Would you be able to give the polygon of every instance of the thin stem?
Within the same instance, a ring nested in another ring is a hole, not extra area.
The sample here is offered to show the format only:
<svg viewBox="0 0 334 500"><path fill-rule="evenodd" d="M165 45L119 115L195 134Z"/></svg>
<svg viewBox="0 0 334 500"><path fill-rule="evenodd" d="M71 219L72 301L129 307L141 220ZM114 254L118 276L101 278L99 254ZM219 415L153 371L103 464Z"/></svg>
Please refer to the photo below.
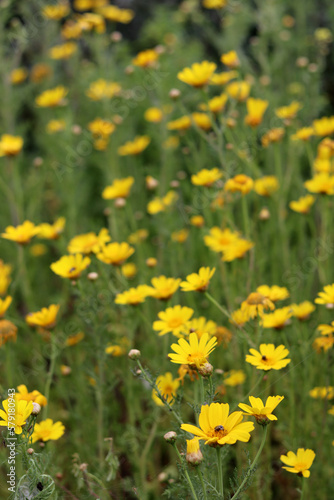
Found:
<svg viewBox="0 0 334 500"><path fill-rule="evenodd" d="M257 453L253 461L246 474L244 479L236 492L233 496L233 500L237 500L237 498L239 494L248 480L252 473L259 458L265 443L267 434L267 427L269 426L265 425L263 429L264 429L262 441Z"/></svg>
<svg viewBox="0 0 334 500"><path fill-rule="evenodd" d="M190 488L191 492L193 496L194 500L198 500L195 490L189 475L183 460L181 455L175 443L173 443L173 446L177 454L179 459L184 473Z"/></svg>
<svg viewBox="0 0 334 500"><path fill-rule="evenodd" d="M247 202L246 197L246 195L242 195L242 212L243 216L244 232L246 237L249 237L250 229L249 219Z"/></svg>
<svg viewBox="0 0 334 500"><path fill-rule="evenodd" d="M204 500L207 500L207 496L206 489L204 481L202 472L200 467L197 468L199 478L200 480L203 492L203 494Z"/></svg>
<svg viewBox="0 0 334 500"><path fill-rule="evenodd" d="M306 489L307 482L303 476L302 483L302 488L300 500L303 500L304 498L304 496Z"/></svg>
<svg viewBox="0 0 334 500"><path fill-rule="evenodd" d="M220 310L223 314L229 318L231 317L227 310L222 306L207 292L205 292L205 296Z"/></svg>
<svg viewBox="0 0 334 500"><path fill-rule="evenodd" d="M202 376L200 376L200 401L201 405L203 405L205 400L205 396L204 381Z"/></svg>
<svg viewBox="0 0 334 500"><path fill-rule="evenodd" d="M221 447L217 447L216 449L217 455L217 460L218 476L219 490L220 498L223 500L224 498L223 476L222 466L221 453Z"/></svg>
<svg viewBox="0 0 334 500"><path fill-rule="evenodd" d="M49 334L51 335L51 348L50 365L47 377L44 394L47 401L47 403L44 408L43 411L43 418L46 419L47 417L49 405L49 399L50 389L54 372L55 367L55 363L57 355L56 339L56 335L54 331L53 333Z"/></svg>

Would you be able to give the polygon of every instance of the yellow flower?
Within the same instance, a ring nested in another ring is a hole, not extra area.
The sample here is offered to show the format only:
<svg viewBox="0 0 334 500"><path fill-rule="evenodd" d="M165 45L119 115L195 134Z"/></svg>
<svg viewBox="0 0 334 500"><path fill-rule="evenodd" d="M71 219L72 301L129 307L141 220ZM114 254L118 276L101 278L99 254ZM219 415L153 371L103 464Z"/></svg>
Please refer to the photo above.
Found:
<svg viewBox="0 0 334 500"><path fill-rule="evenodd" d="M128 305L132 305L134 306L144 302L147 296L151 295L151 288L146 285L140 285L135 288L131 288L117 295L115 301L116 304Z"/></svg>
<svg viewBox="0 0 334 500"><path fill-rule="evenodd" d="M153 215L165 210L173 203L177 200L178 196L174 191L170 191L162 198L157 197L150 201L147 206L147 210L149 214Z"/></svg>
<svg viewBox="0 0 334 500"><path fill-rule="evenodd" d="M199 428L193 425L187 424L182 424L181 429L193 434L203 440L205 440L205 444L215 447L227 444L234 444L238 441L244 442L248 442L250 438L250 434L254 429L254 424L251 422L242 422L243 416L241 411L234 412L229 415L229 404L225 403L212 403L208 405L201 406L201 411L199 417Z"/></svg>
<svg viewBox="0 0 334 500"><path fill-rule="evenodd" d="M136 66L143 67L141 68L146 68L154 66L159 56L158 52L152 49L147 49L149 50L142 51L138 53L136 57L132 60L132 63Z"/></svg>
<svg viewBox="0 0 334 500"><path fill-rule="evenodd" d="M326 285L323 290L325 291L323 291L318 293L318 297L315 299L315 303L319 304L326 305L326 307L330 309L334 307L334 283L330 285Z"/></svg>
<svg viewBox="0 0 334 500"><path fill-rule="evenodd" d="M190 128L192 124L191 118L188 116L183 116L178 119L174 120L167 123L167 129L170 130L186 130Z"/></svg>
<svg viewBox="0 0 334 500"><path fill-rule="evenodd" d="M27 402L31 401L37 403L42 407L46 405L47 401L46 397L42 395L39 391L35 390L29 393L27 387L23 384L22 384L17 387L16 398L17 401L27 401Z"/></svg>
<svg viewBox="0 0 334 500"><path fill-rule="evenodd" d="M221 252L225 251L228 247L236 242L239 237L239 234L231 231L229 228L223 230L218 227L214 227L210 229L210 234L205 236L204 237L204 241L207 246L212 250L216 252Z"/></svg>
<svg viewBox="0 0 334 500"><path fill-rule="evenodd" d="M52 71L49 65L42 63L38 64L35 64L32 68L30 75L30 78L33 82L38 83L42 81L46 78L51 75Z"/></svg>
<svg viewBox="0 0 334 500"><path fill-rule="evenodd" d="M149 234L147 230L148 229L138 229L137 231L129 235L128 240L129 243L133 244L137 244L146 240Z"/></svg>
<svg viewBox="0 0 334 500"><path fill-rule="evenodd" d="M190 218L190 223L192 226L199 227L203 227L205 223L205 220L203 216L199 215L195 215Z"/></svg>
<svg viewBox="0 0 334 500"><path fill-rule="evenodd" d="M304 185L309 192L314 193L333 195L334 193L334 176L330 176L327 172L321 172L323 173L316 174L313 178L309 180L304 182Z"/></svg>
<svg viewBox="0 0 334 500"><path fill-rule="evenodd" d="M187 239L189 235L189 230L186 228L182 229L181 230L172 232L171 236L171 240L175 242L182 243L184 243Z"/></svg>
<svg viewBox="0 0 334 500"><path fill-rule="evenodd" d="M315 339L313 343L313 348L319 353L320 353L322 349L325 353L326 352L334 346L334 337L332 333L331 334L325 335L322 336Z"/></svg>
<svg viewBox="0 0 334 500"><path fill-rule="evenodd" d="M163 148L166 149L173 149L177 148L180 143L180 141L179 137L175 136L169 136L162 144Z"/></svg>
<svg viewBox="0 0 334 500"><path fill-rule="evenodd" d="M234 177L227 180L224 187L225 191L235 192L239 192L243 194L247 194L248 193L252 190L253 186L253 180L249 177L243 174L239 174Z"/></svg>
<svg viewBox="0 0 334 500"><path fill-rule="evenodd" d="M162 397L166 401L171 405L173 404L177 394L177 391L180 385L179 379L173 379L171 372L167 372L163 375L161 375L156 379L155 383ZM155 403L159 406L164 406L163 402L158 395L157 390L153 389L152 392L152 398Z"/></svg>
<svg viewBox="0 0 334 500"><path fill-rule="evenodd" d="M40 243L36 243L31 246L29 250L30 254L35 257L38 257L46 254L48 250L48 247L44 244Z"/></svg>
<svg viewBox="0 0 334 500"><path fill-rule="evenodd" d="M28 244L31 240L39 231L39 227L34 225L31 221L24 221L22 225L19 225L15 227L11 226L6 227L5 232L1 234L2 237L9 240L14 241L20 244Z"/></svg>
<svg viewBox="0 0 334 500"><path fill-rule="evenodd" d="M52 20L60 20L65 17L69 14L70 10L69 4L66 2L60 2L54 5L47 5L43 8L42 13L45 18Z"/></svg>
<svg viewBox="0 0 334 500"><path fill-rule="evenodd" d="M326 399L331 400L334 396L334 387L332 386L328 386L326 387L316 387L309 391L309 394L312 398L317 399Z"/></svg>
<svg viewBox="0 0 334 500"><path fill-rule="evenodd" d="M297 113L302 107L301 103L297 101L292 101L288 106L284 106L276 109L275 112L276 116L284 120L290 120L296 117Z"/></svg>
<svg viewBox="0 0 334 500"><path fill-rule="evenodd" d="M289 292L286 287L280 287L276 285L274 285L270 287L266 285L262 285L262 286L257 287L256 292L260 293L271 301L274 302L281 300L284 300L289 297Z"/></svg>
<svg viewBox="0 0 334 500"><path fill-rule="evenodd" d="M115 266L119 266L123 264L135 251L133 247L131 247L128 243L124 242L121 243L115 242L102 247L101 249L97 254L97 258L103 262L107 264L111 264Z"/></svg>
<svg viewBox="0 0 334 500"><path fill-rule="evenodd" d="M5 299L1 299L0 297L0 318L2 318L9 307L12 301L12 297L11 296L7 296Z"/></svg>
<svg viewBox="0 0 334 500"><path fill-rule="evenodd" d="M54 327L56 323L56 319L60 306L60 305L51 304L49 307L44 307L40 311L33 313L29 313L25 318L28 325L33 326L40 326L47 329L50 329Z"/></svg>
<svg viewBox="0 0 334 500"><path fill-rule="evenodd" d="M65 342L65 346L72 346L76 345L82 341L84 339L85 335L83 332L79 332L76 334L72 335L67 338Z"/></svg>
<svg viewBox="0 0 334 500"><path fill-rule="evenodd" d="M201 452L199 443L199 439L198 437L194 437L194 438L190 440L186 440L187 446L186 458L187 462L191 464L192 465L200 465L200 464L203 460L203 455ZM212 0L204 0L204 2L212 2ZM217 2L217 0L213 1Z"/></svg>
<svg viewBox="0 0 334 500"><path fill-rule="evenodd" d="M225 373L224 374L224 385L234 387L243 383L246 379L246 375L244 371L242 370L231 370Z"/></svg>
<svg viewBox="0 0 334 500"><path fill-rule="evenodd" d="M3 401L2 404L4 410L0 410L0 419L1 417L0 425L8 428L9 429L14 429L16 434L22 434L22 428L31 414L33 410L33 405L32 401L25 401L23 400L19 401L14 397Z"/></svg>
<svg viewBox="0 0 334 500"><path fill-rule="evenodd" d="M148 108L145 112L144 117L146 121L154 123L159 123L161 122L163 118L163 114L162 110L156 107L150 107L152 108Z"/></svg>
<svg viewBox="0 0 334 500"><path fill-rule="evenodd" d="M112 355L114 357L118 357L126 354L126 351L124 347L117 345L109 345L109 346L105 348L105 353L108 354Z"/></svg>
<svg viewBox="0 0 334 500"><path fill-rule="evenodd" d="M227 92L229 96L239 101L244 101L248 98L250 91L250 85L248 82L244 81L239 81L237 82L233 82L228 85L226 89Z"/></svg>
<svg viewBox="0 0 334 500"><path fill-rule="evenodd" d="M242 328L244 324L248 322L251 317L250 315L250 311L245 309L239 309L237 310L232 312L231 317L229 321L233 324L237 326Z"/></svg>
<svg viewBox="0 0 334 500"><path fill-rule="evenodd" d="M312 205L313 205L315 201L315 197L311 195L307 195L303 197L301 197L296 201L291 201L289 204L290 209L298 213L306 214L310 212L310 209Z"/></svg>
<svg viewBox="0 0 334 500"><path fill-rule="evenodd" d="M227 0L203 0L202 3L203 7L209 9L219 9L225 7L227 4Z"/></svg>
<svg viewBox="0 0 334 500"><path fill-rule="evenodd" d="M77 50L77 44L74 42L66 42L66 43L54 46L49 50L49 54L52 60L53 59L57 60L64 59L69 59Z"/></svg>
<svg viewBox="0 0 334 500"><path fill-rule="evenodd" d="M97 234L93 232L78 235L71 239L67 248L70 254L76 254L74 253L90 254L91 252L98 253L104 245L111 240L110 236L107 228L102 228L97 236Z"/></svg>
<svg viewBox="0 0 334 500"><path fill-rule="evenodd" d="M63 38L68 39L77 39L81 37L82 31L83 29L79 19L78 22L71 20L67 20L63 25L61 29L61 34Z"/></svg>
<svg viewBox="0 0 334 500"><path fill-rule="evenodd" d="M129 141L127 142L122 146L118 148L118 154L122 156L133 155L137 155L139 154L146 149L149 144L151 140L148 136L137 136L133 141Z"/></svg>
<svg viewBox="0 0 334 500"><path fill-rule="evenodd" d="M203 130L207 131L211 129L212 125L210 117L206 114L205 113L194 112L191 116L193 123L196 126Z"/></svg>
<svg viewBox="0 0 334 500"><path fill-rule="evenodd" d="M94 101L98 101L104 99L109 99L120 93L121 87L117 82L107 81L103 79L98 80L91 83L89 88L86 92L86 94L90 99Z"/></svg>
<svg viewBox="0 0 334 500"><path fill-rule="evenodd" d="M228 83L230 81L238 76L238 73L235 71L225 71L227 72L217 73L213 74L211 78L209 83L213 85L224 85Z"/></svg>
<svg viewBox="0 0 334 500"><path fill-rule="evenodd" d="M334 321L332 321L330 325L326 324L320 324L317 328L321 333L321 335L327 335L333 333L334 333Z"/></svg>
<svg viewBox="0 0 334 500"><path fill-rule="evenodd" d="M283 344L275 348L274 344L261 344L258 351L252 348L249 351L251 354L246 355L246 361L254 366L258 369L267 371L272 369L277 370L283 368L290 363L291 359L284 359L290 353Z"/></svg>
<svg viewBox="0 0 334 500"><path fill-rule="evenodd" d="M151 282L152 286L150 288L151 292L151 296L157 299L162 300L168 300L178 290L181 280L182 279L168 278L162 275L162 276L152 278Z"/></svg>
<svg viewBox="0 0 334 500"><path fill-rule="evenodd" d="M11 281L10 275L12 270L11 266L9 264L5 264L0 258L0 295L2 295L6 294L8 288Z"/></svg>
<svg viewBox="0 0 334 500"><path fill-rule="evenodd" d="M296 317L301 321L308 319L310 315L316 308L312 303L308 301L305 301L299 304L291 304L291 307L293 315L294 316Z"/></svg>
<svg viewBox="0 0 334 500"><path fill-rule="evenodd" d="M291 451L288 452L287 455L281 455L280 458L281 461L289 467L282 466L282 468L292 473L295 473L306 478L310 477L310 471L308 470L311 467L315 457L316 456L313 450L307 449L299 448L296 454Z"/></svg>
<svg viewBox="0 0 334 500"><path fill-rule="evenodd" d="M39 230L38 234L38 238L40 238L54 240L58 239L62 233L64 229L66 221L64 217L59 217L53 224L43 223L38 226Z"/></svg>
<svg viewBox="0 0 334 500"><path fill-rule="evenodd" d="M85 257L78 253L74 255L63 256L59 260L55 262L50 265L51 270L56 274L62 277L71 279L75 279L79 278L83 270L84 270L90 265L91 261L89 257Z"/></svg>
<svg viewBox="0 0 334 500"><path fill-rule="evenodd" d="M254 184L254 188L255 192L261 196L265 196L268 197L270 196L279 189L279 183L276 177L274 176L266 176L259 179L255 180Z"/></svg>
<svg viewBox="0 0 334 500"><path fill-rule="evenodd" d="M9 321L4 319L0 319L0 347L6 343L10 340L14 342L16 342L17 334L17 328L13 323Z"/></svg>
<svg viewBox="0 0 334 500"><path fill-rule="evenodd" d="M282 128L274 128L269 130L262 136L261 141L263 147L267 147L270 143L275 143L280 141L283 137L286 131Z"/></svg>
<svg viewBox="0 0 334 500"><path fill-rule="evenodd" d="M22 150L24 141L23 141L22 137L18 136L13 136L8 134L4 134L1 136L0 143L0 157L5 156L14 156L18 155L21 151Z"/></svg>
<svg viewBox="0 0 334 500"><path fill-rule="evenodd" d="M205 110L209 109L212 113L216 113L221 112L224 108L226 104L228 98L227 94L223 93L219 96L216 96L211 99L208 101L208 105L206 104L201 104L200 107L201 109Z"/></svg>
<svg viewBox="0 0 334 500"><path fill-rule="evenodd" d="M314 136L314 129L311 127L304 127L296 131L296 133L291 136L291 139L294 140L299 140L308 141L313 134Z"/></svg>
<svg viewBox="0 0 334 500"><path fill-rule="evenodd" d="M210 269L210 267L201 267L197 273L193 273L187 276L185 281L180 284L182 291L194 291L205 292L208 288L211 278L215 272L215 268Z"/></svg>
<svg viewBox="0 0 334 500"><path fill-rule="evenodd" d="M223 176L223 173L217 168L210 169L212 170L204 169L200 170L198 173L191 176L191 181L194 185L201 186L211 187L213 184Z"/></svg>
<svg viewBox="0 0 334 500"><path fill-rule="evenodd" d="M113 5L106 5L99 9L99 13L106 19L113 22L118 22L123 24L127 24L131 22L134 16L134 12L132 10L128 9L121 9Z"/></svg>
<svg viewBox="0 0 334 500"><path fill-rule="evenodd" d="M254 247L254 243L248 240L241 238L237 238L233 243L225 248L222 252L223 253L222 260L228 262L238 259L243 258L248 251Z"/></svg>
<svg viewBox="0 0 334 500"><path fill-rule="evenodd" d="M258 126L262 122L263 116L268 106L268 101L260 99L248 98L246 104L248 113L245 118L245 123L253 127Z"/></svg>
<svg viewBox="0 0 334 500"><path fill-rule="evenodd" d="M204 333L199 340L196 333L194 332L189 335L189 342L182 338L178 339L178 344L172 344L171 348L175 353L169 353L168 355L172 363L189 365L191 368L199 370L203 369L208 363L208 358L215 348L217 344L217 339L214 337L209 338L208 333ZM190 308L182 308L186 310Z"/></svg>
<svg viewBox="0 0 334 500"><path fill-rule="evenodd" d="M21 67L22 68L17 68L11 71L10 76L10 80L13 85L17 85L20 84L25 81L28 75L28 71L25 68Z"/></svg>
<svg viewBox="0 0 334 500"><path fill-rule="evenodd" d="M47 124L47 132L50 134L56 133L61 131L65 129L66 127L66 122L63 120L50 120Z"/></svg>
<svg viewBox="0 0 334 500"><path fill-rule="evenodd" d="M288 306L280 309L276 309L273 313L268 314L264 314L260 323L264 328L273 328L279 330L283 328L290 323L290 319L293 313L291 307Z"/></svg>
<svg viewBox="0 0 334 500"><path fill-rule="evenodd" d="M100 34L105 32L106 28L106 24L104 19L101 15L94 13L87 13L89 12L82 14L78 19L78 23L81 29L85 31L90 31L94 29L96 32Z"/></svg>
<svg viewBox="0 0 334 500"><path fill-rule="evenodd" d="M267 297L258 292L252 292L245 301L242 302L241 306L241 310L246 312L250 318L254 318L258 316L263 317L263 312L268 309L273 310L275 309L273 302Z"/></svg>
<svg viewBox="0 0 334 500"><path fill-rule="evenodd" d="M314 120L312 124L313 126L314 131L314 135L321 136L327 136L331 135L334 131L334 116L330 117L324 117L320 119L316 120Z"/></svg>
<svg viewBox="0 0 334 500"><path fill-rule="evenodd" d="M231 331L227 328L224 326L217 326L215 335L216 335L218 343L218 345L223 344L224 347L226 348L229 343L232 339L233 335Z"/></svg>
<svg viewBox="0 0 334 500"><path fill-rule="evenodd" d="M208 333L210 337L213 336L217 335L217 325L214 321L210 320L207 320L205 317L201 316L201 317L190 320L187 324L187 333L191 333L195 332L197 334L198 338L201 338L204 333Z"/></svg>
<svg viewBox="0 0 334 500"><path fill-rule="evenodd" d="M195 63L190 67L185 68L177 74L177 78L183 82L188 84L196 88L200 88L208 84L217 66L213 63L206 61L199 63Z"/></svg>
<svg viewBox="0 0 334 500"><path fill-rule="evenodd" d="M61 106L65 104L65 98L68 92L68 91L65 87L60 85L52 89L46 90L36 97L35 102L40 107L52 107Z"/></svg>
<svg viewBox="0 0 334 500"><path fill-rule="evenodd" d="M88 128L92 134L94 138L102 138L106 139L114 132L116 127L115 126L111 121L99 118L97 118L88 124Z"/></svg>
<svg viewBox="0 0 334 500"><path fill-rule="evenodd" d="M131 188L134 182L134 177L129 177L121 179L114 179L113 183L105 188L102 193L102 198L106 199L125 198L129 196Z"/></svg>
<svg viewBox="0 0 334 500"><path fill-rule="evenodd" d="M265 425L272 421L277 420L277 417L274 415L272 413L278 405L284 398L284 396L269 396L264 404L261 399L250 396L249 398L250 406L242 403L241 402L238 406L245 412L244 415L249 415L254 416L257 422L261 425Z"/></svg>
<svg viewBox="0 0 334 500"><path fill-rule="evenodd" d="M232 69L236 68L240 66L240 62L237 54L236 51L231 51L223 54L222 55L220 59L222 63L231 69Z"/></svg>
<svg viewBox="0 0 334 500"><path fill-rule="evenodd" d="M65 428L63 424L59 421L54 423L52 419L48 418L48 419L35 424L34 431L31 437L33 443L37 441L41 441L45 442L51 440L57 440L65 433Z"/></svg>
<svg viewBox="0 0 334 500"><path fill-rule="evenodd" d="M175 305L177 306L167 308L165 311L161 311L157 314L159 319L153 323L153 330L158 332L159 336L162 336L170 332L172 332L174 336L179 336L182 334L187 332L187 323L190 319L194 312L192 308L186 307L182 307L179 305Z"/></svg>
<svg viewBox="0 0 334 500"><path fill-rule="evenodd" d="M121 268L122 275L128 279L131 279L135 277L137 273L138 270L136 265L133 263L125 263Z"/></svg>

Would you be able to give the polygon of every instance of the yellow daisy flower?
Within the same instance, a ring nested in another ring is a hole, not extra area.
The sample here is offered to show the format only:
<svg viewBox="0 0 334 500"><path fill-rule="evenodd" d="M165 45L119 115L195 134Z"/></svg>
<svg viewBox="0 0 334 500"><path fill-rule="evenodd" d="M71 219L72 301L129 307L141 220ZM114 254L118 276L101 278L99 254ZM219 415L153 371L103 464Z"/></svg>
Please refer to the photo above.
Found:
<svg viewBox="0 0 334 500"><path fill-rule="evenodd" d="M31 414L33 410L33 405L32 401L27 401L23 400L19 401L14 397L12 400L12 398L2 401L3 410L0 408L0 419L1 417L0 425L8 428L9 429L14 429L16 434L22 434L22 428Z"/></svg>
<svg viewBox="0 0 334 500"><path fill-rule="evenodd" d="M108 229L102 228L98 234L93 232L81 234L76 236L70 240L67 250L72 254L80 253L88 255L92 252L96 253L99 252L104 245L111 240Z"/></svg>
<svg viewBox="0 0 334 500"><path fill-rule="evenodd" d="M5 228L5 232L0 235L4 238L18 243L23 245L28 244L35 235L39 233L39 227L34 225L35 224L29 221L24 221L23 224L19 225L15 227L9 226Z"/></svg>
<svg viewBox="0 0 334 500"><path fill-rule="evenodd" d="M298 213L306 214L310 212L310 208L311 208L315 201L315 197L311 195L307 195L303 197L301 197L295 201L291 201L289 204L290 209Z"/></svg>
<svg viewBox="0 0 334 500"><path fill-rule="evenodd" d="M167 354L172 362L178 364L185 364L189 366L193 369L197 369L199 371L204 368L208 363L208 358L217 345L217 341L216 337L209 338L208 333L204 333L199 340L196 333L194 332L189 335L189 342L183 338L178 339L178 344L172 344L171 349L175 352Z"/></svg>
<svg viewBox="0 0 334 500"><path fill-rule="evenodd" d="M57 440L65 433L65 428L63 424L59 421L54 423L52 419L48 418L48 419L35 424L34 431L31 437L33 443L39 441L46 442L50 440Z"/></svg>
<svg viewBox="0 0 334 500"><path fill-rule="evenodd" d="M62 277L71 279L75 279L79 278L83 270L84 270L90 265L91 261L89 257L85 257L78 253L74 255L66 255L62 257L57 261L50 265L51 270L56 274Z"/></svg>
<svg viewBox="0 0 334 500"><path fill-rule="evenodd" d="M177 390L180 385L179 379L173 379L172 373L166 372L165 374L158 377L155 382L158 388L160 393L165 400L171 405L173 404L177 394ZM152 392L152 398L155 403L159 406L164 406L163 401L159 398L157 390L153 389Z"/></svg>
<svg viewBox="0 0 334 500"><path fill-rule="evenodd" d="M125 242L120 243L114 242L102 247L100 251L97 254L97 258L106 264L110 264L115 266L119 266L123 264L135 251L135 249Z"/></svg>
<svg viewBox="0 0 334 500"><path fill-rule="evenodd" d="M134 306L144 302L147 296L151 295L151 287L144 285L140 285L135 288L131 288L117 295L115 301L116 304L128 305L132 305Z"/></svg>
<svg viewBox="0 0 334 500"><path fill-rule="evenodd" d="M249 415L254 416L257 422L261 425L265 425L272 421L277 420L276 416L272 414L273 411L284 398L284 396L269 396L264 404L261 399L250 396L249 398L250 406L242 403L241 402L238 406L245 412L244 415Z"/></svg>
<svg viewBox="0 0 334 500"><path fill-rule="evenodd" d="M17 387L16 398L17 401L21 401L21 400L29 402L30 401L37 403L42 407L46 405L47 401L46 397L42 395L39 391L35 390L29 393L27 387L23 384L22 384Z"/></svg>
<svg viewBox="0 0 334 500"><path fill-rule="evenodd" d="M258 126L262 122L263 116L268 106L269 102L265 100L259 99L249 98L246 102L247 109L248 113L245 118L245 123L253 127Z"/></svg>
<svg viewBox="0 0 334 500"><path fill-rule="evenodd" d="M310 315L317 308L312 303L308 301L305 301L299 304L291 304L292 314L296 317L301 321L308 319Z"/></svg>
<svg viewBox="0 0 334 500"><path fill-rule="evenodd" d="M28 325L33 326L40 326L47 329L50 329L54 327L56 323L56 319L60 306L60 305L51 304L49 307L44 307L40 311L33 313L28 314L25 319Z"/></svg>
<svg viewBox="0 0 334 500"><path fill-rule="evenodd" d="M151 67L155 65L159 57L159 56L158 52L152 49L147 49L149 50L142 51L138 53L136 57L132 60L132 63L136 66L142 67L143 68L147 68Z"/></svg>
<svg viewBox="0 0 334 500"><path fill-rule="evenodd" d="M40 107L52 107L61 106L65 104L65 98L68 92L68 90L63 86L58 86L52 89L46 90L36 97L35 102Z"/></svg>
<svg viewBox="0 0 334 500"><path fill-rule="evenodd" d="M9 134L4 134L1 136L0 143L0 157L5 156L11 157L14 156L18 155L21 151L23 147L23 142L24 144L23 138L19 136L13 136Z"/></svg>
<svg viewBox="0 0 334 500"><path fill-rule="evenodd" d="M290 364L291 359L284 359L290 353L283 344L275 348L274 344L261 344L258 351L252 348L249 351L251 354L246 355L246 361L254 366L258 369L267 371L272 369L277 370L285 367L289 362Z"/></svg>
<svg viewBox="0 0 334 500"><path fill-rule="evenodd" d="M102 193L102 198L107 199L126 198L129 196L131 188L134 182L134 177L128 177L126 178L118 179L114 179L113 183L105 188Z"/></svg>
<svg viewBox="0 0 334 500"><path fill-rule="evenodd" d="M258 287L257 287L256 291L273 302L279 301L280 300L284 300L290 296L289 292L286 287L280 287L276 285L274 285L270 287L266 285L262 285Z"/></svg>
<svg viewBox="0 0 334 500"><path fill-rule="evenodd" d="M148 136L137 136L133 141L129 141L127 142L122 146L118 148L118 154L122 156L134 155L138 155L139 154L146 149L149 144L151 140Z"/></svg>
<svg viewBox="0 0 334 500"><path fill-rule="evenodd" d="M309 180L304 182L304 185L309 192L314 193L332 195L334 194L334 177L325 172L321 172L323 173L316 174L313 178Z"/></svg>
<svg viewBox="0 0 334 500"><path fill-rule="evenodd" d="M153 330L158 332L159 336L162 336L170 332L175 336L179 336L187 332L187 324L194 312L194 310L188 307L182 307L179 305L175 305L177 306L167 308L165 311L159 311L158 316L159 320L153 322Z"/></svg>
<svg viewBox="0 0 334 500"><path fill-rule="evenodd" d="M155 298L161 300L168 300L178 289L181 281L178 277L177 279L173 278L168 278L162 275L162 276L152 278L151 283L153 287L149 287L151 292L150 295Z"/></svg>
<svg viewBox="0 0 334 500"><path fill-rule="evenodd" d="M313 462L316 455L313 450L307 449L299 448L296 454L290 450L286 455L281 455L280 459L286 466L282 466L282 468L292 473L295 473L304 477L307 478L311 475L309 470Z"/></svg>
<svg viewBox="0 0 334 500"><path fill-rule="evenodd" d="M64 229L66 221L64 217L59 217L53 224L43 223L38 226L39 230L38 234L38 238L54 240L58 239L62 233Z"/></svg>
<svg viewBox="0 0 334 500"><path fill-rule="evenodd" d="M213 63L206 61L199 63L195 63L190 67L185 68L177 74L177 78L183 82L188 84L196 88L200 88L208 84L217 66Z"/></svg>
<svg viewBox="0 0 334 500"><path fill-rule="evenodd" d="M187 276L185 281L180 284L182 291L194 291L205 292L208 288L211 278L215 272L215 268L210 269L210 267L201 267L197 273L193 273Z"/></svg>
<svg viewBox="0 0 334 500"><path fill-rule="evenodd" d="M191 181L194 185L201 186L211 187L213 184L223 176L223 174L218 168L214 168L210 170L207 169L203 169L196 174L192 175L191 177Z"/></svg>
<svg viewBox="0 0 334 500"><path fill-rule="evenodd" d="M222 55L220 59L222 63L231 69L232 69L236 68L240 66L240 62L237 54L236 51L233 50L223 54Z"/></svg>
<svg viewBox="0 0 334 500"><path fill-rule="evenodd" d="M241 310L246 312L249 316L249 317L254 318L258 316L263 317L264 310L269 310L267 309L274 310L275 308L273 302L268 298L260 293L256 292L252 292L245 301L242 302L241 306Z"/></svg>
<svg viewBox="0 0 334 500"><path fill-rule="evenodd" d="M9 307L12 301L12 297L11 296L7 296L5 299L1 299L0 297L0 318L2 318Z"/></svg>
<svg viewBox="0 0 334 500"><path fill-rule="evenodd" d="M235 192L239 192L243 194L243 195L248 193L252 190L254 181L249 177L243 174L239 174L234 177L227 180L224 187L224 190L227 191L234 193Z"/></svg>
<svg viewBox="0 0 334 500"><path fill-rule="evenodd" d="M269 197L280 188L279 183L277 177L273 176L265 176L261 178L254 181L254 189L257 194L261 196L268 197Z"/></svg>
<svg viewBox="0 0 334 500"><path fill-rule="evenodd" d="M327 308L334 308L334 283L330 285L326 285L323 290L325 291L323 291L318 293L318 297L314 300L316 304L326 305Z"/></svg>

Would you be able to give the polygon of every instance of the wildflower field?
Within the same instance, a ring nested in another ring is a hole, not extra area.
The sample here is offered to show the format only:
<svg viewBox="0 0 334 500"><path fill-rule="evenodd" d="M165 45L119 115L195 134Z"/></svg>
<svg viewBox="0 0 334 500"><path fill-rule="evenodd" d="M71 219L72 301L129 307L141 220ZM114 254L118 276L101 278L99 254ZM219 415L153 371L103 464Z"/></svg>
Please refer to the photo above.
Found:
<svg viewBox="0 0 334 500"><path fill-rule="evenodd" d="M30 1L4 0L0 5L1 122L0 135L0 433L0 499L279 500L330 500L334 498L334 382L333 359L334 331L334 234L333 230L334 170L334 65L333 40L334 4L328 0L208 0L160 1L118 0Z"/></svg>

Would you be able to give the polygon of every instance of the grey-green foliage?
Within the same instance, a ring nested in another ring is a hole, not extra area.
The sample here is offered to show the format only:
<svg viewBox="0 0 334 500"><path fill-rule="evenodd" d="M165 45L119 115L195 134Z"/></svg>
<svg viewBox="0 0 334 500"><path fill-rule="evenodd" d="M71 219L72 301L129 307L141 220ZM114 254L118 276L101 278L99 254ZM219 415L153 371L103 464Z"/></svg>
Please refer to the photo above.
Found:
<svg viewBox="0 0 334 500"><path fill-rule="evenodd" d="M27 472L19 479L15 492L10 496L10 500L44 500L52 498L54 499L58 498L55 492L55 485L52 477L45 473L50 460L50 454L46 453L41 454L35 453L32 455L22 454L22 462Z"/></svg>

